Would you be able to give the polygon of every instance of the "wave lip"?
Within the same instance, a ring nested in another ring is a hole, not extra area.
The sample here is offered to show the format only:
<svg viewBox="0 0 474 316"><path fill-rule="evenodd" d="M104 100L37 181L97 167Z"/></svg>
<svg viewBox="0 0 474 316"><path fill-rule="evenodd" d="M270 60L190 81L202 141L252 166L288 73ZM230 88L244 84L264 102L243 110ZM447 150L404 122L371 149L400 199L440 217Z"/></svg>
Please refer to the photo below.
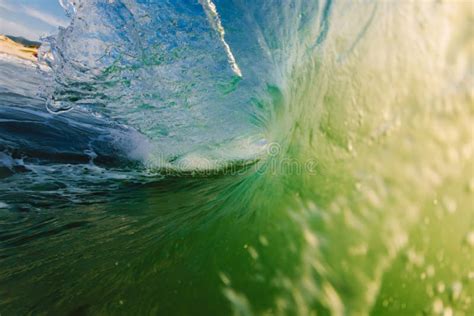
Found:
<svg viewBox="0 0 474 316"><path fill-rule="evenodd" d="M144 3L139 1L116 1L108 4L95 0L64 3L69 6L73 22L66 28L60 30L58 35L48 38L42 52L43 59L50 64L53 70L53 80L43 87L48 98L48 109L54 113L69 111L77 106L84 107L137 130L149 138L164 156L178 156L206 147L217 147L225 141L251 134L260 134L266 128L254 119L260 117L262 110L255 107L253 100L261 97L254 84L257 80L248 72L249 78L243 79L241 67L257 68L253 65L243 63L237 64L238 56L248 54L235 39L243 30L236 29L231 23L224 29L229 11L219 12L212 1L170 3L158 1Z"/></svg>

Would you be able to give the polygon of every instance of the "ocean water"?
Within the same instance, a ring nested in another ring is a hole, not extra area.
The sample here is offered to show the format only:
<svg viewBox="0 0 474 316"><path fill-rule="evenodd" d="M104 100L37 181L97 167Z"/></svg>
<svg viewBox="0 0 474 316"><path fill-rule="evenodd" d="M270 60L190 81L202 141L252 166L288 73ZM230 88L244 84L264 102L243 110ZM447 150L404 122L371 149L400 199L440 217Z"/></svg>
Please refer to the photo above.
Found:
<svg viewBox="0 0 474 316"><path fill-rule="evenodd" d="M44 39L38 64L0 56L0 314L130 315L474 315L474 124L473 9L470 1L403 1L203 0L187 1L139 0L89 1L60 1L71 17L71 25Z"/></svg>

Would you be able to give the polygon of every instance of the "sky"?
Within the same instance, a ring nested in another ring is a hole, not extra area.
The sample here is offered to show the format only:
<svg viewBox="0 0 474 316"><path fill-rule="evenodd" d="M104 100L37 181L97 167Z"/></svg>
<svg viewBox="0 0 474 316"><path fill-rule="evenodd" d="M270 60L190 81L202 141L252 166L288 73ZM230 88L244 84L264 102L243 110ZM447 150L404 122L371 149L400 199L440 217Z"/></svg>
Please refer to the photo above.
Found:
<svg viewBox="0 0 474 316"><path fill-rule="evenodd" d="M59 26L67 26L69 20L60 4L58 0L0 0L0 34L4 34L24 37L31 40L38 40L42 36L55 33Z"/></svg>

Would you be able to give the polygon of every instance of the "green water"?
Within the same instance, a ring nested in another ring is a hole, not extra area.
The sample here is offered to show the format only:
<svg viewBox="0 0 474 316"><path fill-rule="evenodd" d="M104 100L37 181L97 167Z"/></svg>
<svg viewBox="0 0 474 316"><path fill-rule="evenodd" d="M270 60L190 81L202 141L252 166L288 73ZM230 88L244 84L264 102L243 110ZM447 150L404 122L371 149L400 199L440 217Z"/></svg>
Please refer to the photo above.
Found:
<svg viewBox="0 0 474 316"><path fill-rule="evenodd" d="M268 110L264 123L267 144L264 155L250 162L212 172L168 173L145 182L128 179L110 180L104 188L85 194L74 204L46 198L55 187L38 187L37 211L11 214L1 213L3 226L14 232L16 226L23 233L3 240L0 265L0 314L5 315L30 314L117 315L474 315L474 141L472 6L467 2L454 3L402 4L382 3L373 24L351 53L347 53L346 32L351 32L351 23L336 23L324 50L306 59L307 47L293 45L294 59L288 76L267 87L261 98L254 100L255 105ZM94 173L86 167L83 174Z"/></svg>

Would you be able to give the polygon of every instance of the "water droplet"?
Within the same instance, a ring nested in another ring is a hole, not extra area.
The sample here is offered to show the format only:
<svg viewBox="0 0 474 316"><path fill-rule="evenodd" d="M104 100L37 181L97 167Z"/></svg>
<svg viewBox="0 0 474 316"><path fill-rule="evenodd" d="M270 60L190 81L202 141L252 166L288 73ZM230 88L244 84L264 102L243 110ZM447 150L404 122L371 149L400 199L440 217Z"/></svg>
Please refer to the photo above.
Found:
<svg viewBox="0 0 474 316"><path fill-rule="evenodd" d="M229 286L231 282L228 276L225 274L221 272L220 271L219 276L220 278L223 283L227 286Z"/></svg>
<svg viewBox="0 0 474 316"><path fill-rule="evenodd" d="M268 239L265 237L267 236L261 235L260 234L259 239L260 243L264 246L268 246Z"/></svg>
<svg viewBox="0 0 474 316"><path fill-rule="evenodd" d="M316 247L318 243L317 236L316 238L315 234L310 231L306 229L304 231L304 236L306 240L311 247Z"/></svg>
<svg viewBox="0 0 474 316"><path fill-rule="evenodd" d="M428 277L433 277L435 273L435 269L433 265L429 265L427 268L427 271L426 272Z"/></svg>
<svg viewBox="0 0 474 316"><path fill-rule="evenodd" d="M466 241L467 243L470 247L474 247L474 231L470 231L470 233L469 231L466 237Z"/></svg>
<svg viewBox="0 0 474 316"><path fill-rule="evenodd" d="M253 247L249 246L248 249L247 249L250 255L254 260L258 259L258 252Z"/></svg>
<svg viewBox="0 0 474 316"><path fill-rule="evenodd" d="M445 289L445 284L442 282L438 282L436 288L439 293L443 293Z"/></svg>
<svg viewBox="0 0 474 316"><path fill-rule="evenodd" d="M433 303L433 311L438 314L441 314L443 310L443 303L441 299L437 298Z"/></svg>
<svg viewBox="0 0 474 316"><path fill-rule="evenodd" d="M424 262L424 257L422 254L418 254L414 249L409 249L407 253L407 257L409 262L414 265L417 266L422 266Z"/></svg>
<svg viewBox="0 0 474 316"><path fill-rule="evenodd" d="M348 151L351 152L353 151L353 147L352 142L348 142L347 147Z"/></svg>
<svg viewBox="0 0 474 316"><path fill-rule="evenodd" d="M444 309L443 316L453 316L453 311L451 307L447 307Z"/></svg>
<svg viewBox="0 0 474 316"><path fill-rule="evenodd" d="M451 289L451 295L453 300L456 300L460 298L462 291L462 287L463 289L462 283L458 281L457 281L453 283Z"/></svg>

